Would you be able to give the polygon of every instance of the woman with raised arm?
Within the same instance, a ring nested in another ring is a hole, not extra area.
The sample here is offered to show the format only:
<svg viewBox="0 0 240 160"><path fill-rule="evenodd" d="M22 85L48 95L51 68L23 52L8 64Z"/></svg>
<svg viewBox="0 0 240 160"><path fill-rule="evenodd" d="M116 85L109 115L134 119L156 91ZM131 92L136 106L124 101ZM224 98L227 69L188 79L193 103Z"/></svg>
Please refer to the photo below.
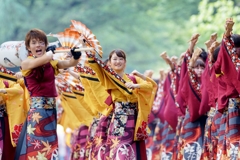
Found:
<svg viewBox="0 0 240 160"><path fill-rule="evenodd" d="M62 69L70 67L76 65L81 55L81 52L75 52L75 47L71 51L73 58L69 60L65 60L61 61L53 60L53 53L55 49L54 47L48 48L49 51L47 53L46 51L48 44L47 36L42 30L36 29L32 29L26 34L25 41L25 46L28 51L30 56L21 63L21 67L24 79L25 79L25 84L27 87L30 94L30 109L27 115L27 118L23 127L19 140L17 147L15 159L17 160L34 159L51 159L58 158L58 143L56 129L57 121L55 96L57 98L57 94L55 84L55 74L58 74L58 69Z"/></svg>
<svg viewBox="0 0 240 160"><path fill-rule="evenodd" d="M239 159L239 155L240 147L239 143L240 137L240 128L239 124L240 120L240 108L239 110L240 102L239 96L240 94L240 81L239 77L240 62L239 64L240 59L238 50L236 49L240 47L240 35L232 33L232 28L234 24L233 20L231 18L227 18L225 25L225 33L224 33L217 60L214 65L215 72L218 78L219 83L218 98L218 111L222 113L221 122L219 131L218 148L218 152L217 159Z"/></svg>
<svg viewBox="0 0 240 160"><path fill-rule="evenodd" d="M201 83L201 77L203 72L205 68L205 62L207 57L207 53L202 49L198 48L194 49L195 44L198 40L199 34L197 34L192 36L190 43L190 46L188 50L185 55L185 58L187 66L187 71L185 75L183 87L182 85L181 90L184 100L187 107L186 112L181 129L180 137L179 138L181 147L178 151L178 159L182 159L193 158L198 160L201 158L203 139L204 132L204 128L207 116L205 115L199 115L198 111L200 106L201 100L201 89L200 91Z"/></svg>
<svg viewBox="0 0 240 160"><path fill-rule="evenodd" d="M140 78L136 76L131 76L125 73L126 61L126 56L125 51L118 49L112 51L109 55L109 60L108 65L112 68L110 68L105 64L92 55L89 54L89 63L91 68L95 71L100 82L109 92L109 97L106 102L106 103L115 105L114 106L112 111L113 115L108 129L108 144L105 156L110 159L136 159L140 160L142 159L147 160L146 153L145 143L144 141L147 137L147 131L146 133L147 126L148 116L150 112L151 108L150 104L149 99L154 99L150 97L155 96L155 94L153 91L153 84Z"/></svg>
<svg viewBox="0 0 240 160"><path fill-rule="evenodd" d="M218 88L218 80L216 77L214 67L214 62L216 61L218 53L220 48L219 46L220 44L216 40L216 34L212 34L210 40L205 43L207 47L208 51L208 59L206 62L206 67L204 71L201 79L202 83L201 88L201 92L202 94L200 107L199 111L199 115L208 114L208 119L207 117L204 134L203 150L201 159L207 158L210 159L217 159L216 155L218 139L219 134L218 131L220 125L220 121L221 115L217 110L217 106Z"/></svg>

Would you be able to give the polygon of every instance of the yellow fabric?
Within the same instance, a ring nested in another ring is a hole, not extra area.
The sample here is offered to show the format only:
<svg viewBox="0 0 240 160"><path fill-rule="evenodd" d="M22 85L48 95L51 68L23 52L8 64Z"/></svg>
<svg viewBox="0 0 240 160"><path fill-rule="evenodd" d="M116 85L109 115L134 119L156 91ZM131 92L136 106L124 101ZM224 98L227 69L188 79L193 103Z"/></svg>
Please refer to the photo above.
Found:
<svg viewBox="0 0 240 160"><path fill-rule="evenodd" d="M89 114L89 113L79 102L75 94L71 93L63 92L61 95L62 107L63 105L64 110L72 120L72 122L76 122L77 121L84 125L89 126L91 124L93 117L93 116ZM75 121L71 118L75 118L74 117L78 119ZM79 128L79 125L78 126Z"/></svg>
<svg viewBox="0 0 240 160"><path fill-rule="evenodd" d="M80 126L81 122L78 119L75 114L71 109L69 106L68 102L66 101L68 100L62 97L61 98L61 104L64 110L61 116L61 118L59 122L59 124L61 124L64 128L65 129L69 128L74 129Z"/></svg>
<svg viewBox="0 0 240 160"><path fill-rule="evenodd" d="M137 97L133 95L133 93L132 89L129 89L125 87L124 83L119 80L114 76L110 73L105 70L104 70L91 58L89 58L89 66L95 71L100 82L105 88L111 90L111 93L113 100L120 101L138 102L137 101ZM132 81L130 80L126 75L122 78L128 82Z"/></svg>
<svg viewBox="0 0 240 160"><path fill-rule="evenodd" d="M54 69L54 71L55 75L59 74L58 65L57 67L58 61L59 60L51 60L50 62L52 66Z"/></svg>
<svg viewBox="0 0 240 160"><path fill-rule="evenodd" d="M90 106L95 103L93 102L86 102L84 99L85 96L83 91L72 90L78 101L78 104L79 102L84 109L85 107L85 109L88 113L88 114L92 116L92 117L97 116L97 114L96 110L92 110L94 109Z"/></svg>
<svg viewBox="0 0 240 160"><path fill-rule="evenodd" d="M6 104L6 108L8 117L10 133L11 141L13 146L16 147L16 145L13 139L13 135L15 135L15 131L14 128L23 125L26 119L25 107L24 102L24 92L21 86L17 83L16 82L5 79L8 83L8 88L6 88L4 83L4 79L1 78L0 81L0 88L5 88L5 89L7 92L7 94L4 94L0 93L0 97L3 99ZM6 74L7 78L8 77L10 76ZM0 74L3 75L3 73ZM17 81L16 78L15 81Z"/></svg>
<svg viewBox="0 0 240 160"><path fill-rule="evenodd" d="M57 65L58 64L58 60L51 60L50 63L54 69L55 76L56 75L60 72L59 71ZM32 70L21 70L23 76L25 77L29 75L30 74ZM31 58L33 57L28 57Z"/></svg>
<svg viewBox="0 0 240 160"><path fill-rule="evenodd" d="M150 78L147 77L146 81L151 83L153 87L152 86L152 90L148 89L142 89L144 90L138 89L138 115L136 123L134 138L134 140L137 140L137 134L138 128L142 126L143 123L148 123L148 117L151 111L151 110L155 96L157 89L157 85L155 81ZM148 132L151 130L147 130Z"/></svg>
<svg viewBox="0 0 240 160"><path fill-rule="evenodd" d="M216 76L217 78L221 76L221 75L225 75L224 74L222 70L220 74L216 74Z"/></svg>
<svg viewBox="0 0 240 160"><path fill-rule="evenodd" d="M148 78L147 79L146 81L140 78L135 76L135 78L140 87L139 89L129 89L125 87L124 83L119 80L114 76L102 68L91 58L89 58L89 64L92 69L97 73L98 78L102 85L108 89L111 89L111 95L114 102L119 101L123 102L127 102L138 103L138 116L135 128L134 140L137 140L137 130L142 126L143 122L147 123L148 121L148 116L150 113L153 101L156 91L157 84L152 80ZM127 82L133 82L127 77L129 76L125 75L122 78Z"/></svg>
<svg viewBox="0 0 240 160"><path fill-rule="evenodd" d="M84 85L85 92L86 93L84 96L84 101L88 103L92 110L98 113L100 113L106 116L108 116L111 111L112 111L113 107L112 105L108 106L105 102L106 99L108 98L109 94L106 90L104 86L102 86L95 75L84 74L80 73L80 77L83 87Z"/></svg>
<svg viewBox="0 0 240 160"><path fill-rule="evenodd" d="M16 82L23 88L24 93L23 104L25 117L26 117L30 107L29 103L30 105L30 96L27 88L24 83L24 79L22 79L24 78L20 79Z"/></svg>

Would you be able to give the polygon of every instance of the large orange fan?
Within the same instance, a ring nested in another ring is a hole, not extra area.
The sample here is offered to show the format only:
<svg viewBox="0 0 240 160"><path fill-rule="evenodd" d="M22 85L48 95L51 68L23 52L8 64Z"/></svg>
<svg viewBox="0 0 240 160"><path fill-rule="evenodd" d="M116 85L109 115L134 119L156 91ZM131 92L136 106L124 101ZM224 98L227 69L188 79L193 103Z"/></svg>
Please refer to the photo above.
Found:
<svg viewBox="0 0 240 160"><path fill-rule="evenodd" d="M51 33L47 36L57 37L60 42L62 46L62 47L67 48L80 47L82 45L80 41L80 36L79 32L70 27L71 28L67 28L63 31L65 32L56 33L58 34L51 34Z"/></svg>
<svg viewBox="0 0 240 160"><path fill-rule="evenodd" d="M85 44L89 47L95 48L94 49L96 53L97 51L97 53L102 59L102 54L103 54L102 50L102 46L101 48L99 41L95 38L97 37L92 33L90 29L89 29L82 23L78 21L72 20L71 19L72 25L70 27L72 30L73 26L77 32L78 31L81 35Z"/></svg>

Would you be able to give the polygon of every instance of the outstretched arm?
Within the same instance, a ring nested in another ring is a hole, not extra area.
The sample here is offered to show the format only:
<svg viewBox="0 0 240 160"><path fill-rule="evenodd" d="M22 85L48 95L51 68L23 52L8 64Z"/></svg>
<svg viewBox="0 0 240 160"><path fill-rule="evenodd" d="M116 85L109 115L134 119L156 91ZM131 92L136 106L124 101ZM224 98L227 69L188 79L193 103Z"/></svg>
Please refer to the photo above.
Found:
<svg viewBox="0 0 240 160"><path fill-rule="evenodd" d="M228 18L226 19L225 28L225 33L224 33L226 37L230 37L232 32L232 28L234 24L233 19L232 18Z"/></svg>
<svg viewBox="0 0 240 160"><path fill-rule="evenodd" d="M193 53L191 58L189 62L189 67L193 68L195 63L197 60L202 51L202 49L198 48L196 48Z"/></svg>
<svg viewBox="0 0 240 160"><path fill-rule="evenodd" d="M189 50L190 54L192 54L194 50L194 48L197 42L200 35L201 34L196 33L198 34L193 34L189 42L190 42L188 50Z"/></svg>
<svg viewBox="0 0 240 160"><path fill-rule="evenodd" d="M207 48L207 50L208 52L211 46L217 39L217 33L213 33L212 35L211 33L210 40L206 41L205 44Z"/></svg>
<svg viewBox="0 0 240 160"><path fill-rule="evenodd" d="M170 59L165 51L161 53L160 56L170 67L172 71L174 69L174 65Z"/></svg>

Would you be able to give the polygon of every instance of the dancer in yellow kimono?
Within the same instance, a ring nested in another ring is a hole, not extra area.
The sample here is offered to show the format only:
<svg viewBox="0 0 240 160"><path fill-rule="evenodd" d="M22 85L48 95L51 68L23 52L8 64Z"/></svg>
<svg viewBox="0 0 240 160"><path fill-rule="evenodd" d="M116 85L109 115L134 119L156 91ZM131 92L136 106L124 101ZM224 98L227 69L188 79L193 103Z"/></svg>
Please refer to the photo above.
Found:
<svg viewBox="0 0 240 160"><path fill-rule="evenodd" d="M8 70L2 66L0 66L0 71L1 69L0 76L0 136L1 134L0 141L0 151L1 149L0 159L4 159L13 160L14 158L15 152L15 148L25 119L24 100L24 93L22 88L19 84L14 72Z"/></svg>
<svg viewBox="0 0 240 160"><path fill-rule="evenodd" d="M118 49L112 51L109 56L109 61L108 65L112 68L110 68L105 64L97 58L90 54L88 54L89 58L89 64L91 68L95 71L100 82L108 91L110 95L106 102L109 104L113 104L113 115L110 124L108 128L108 133L106 154L106 158L113 159L124 159L128 158L141 160L142 159L147 159L146 154L146 149L144 140L147 138L147 126L148 116L151 110L152 104L149 100L153 100L152 96L155 96L155 92L153 92L153 84L140 78L136 76L131 76L125 73L126 61L126 55L124 51Z"/></svg>

